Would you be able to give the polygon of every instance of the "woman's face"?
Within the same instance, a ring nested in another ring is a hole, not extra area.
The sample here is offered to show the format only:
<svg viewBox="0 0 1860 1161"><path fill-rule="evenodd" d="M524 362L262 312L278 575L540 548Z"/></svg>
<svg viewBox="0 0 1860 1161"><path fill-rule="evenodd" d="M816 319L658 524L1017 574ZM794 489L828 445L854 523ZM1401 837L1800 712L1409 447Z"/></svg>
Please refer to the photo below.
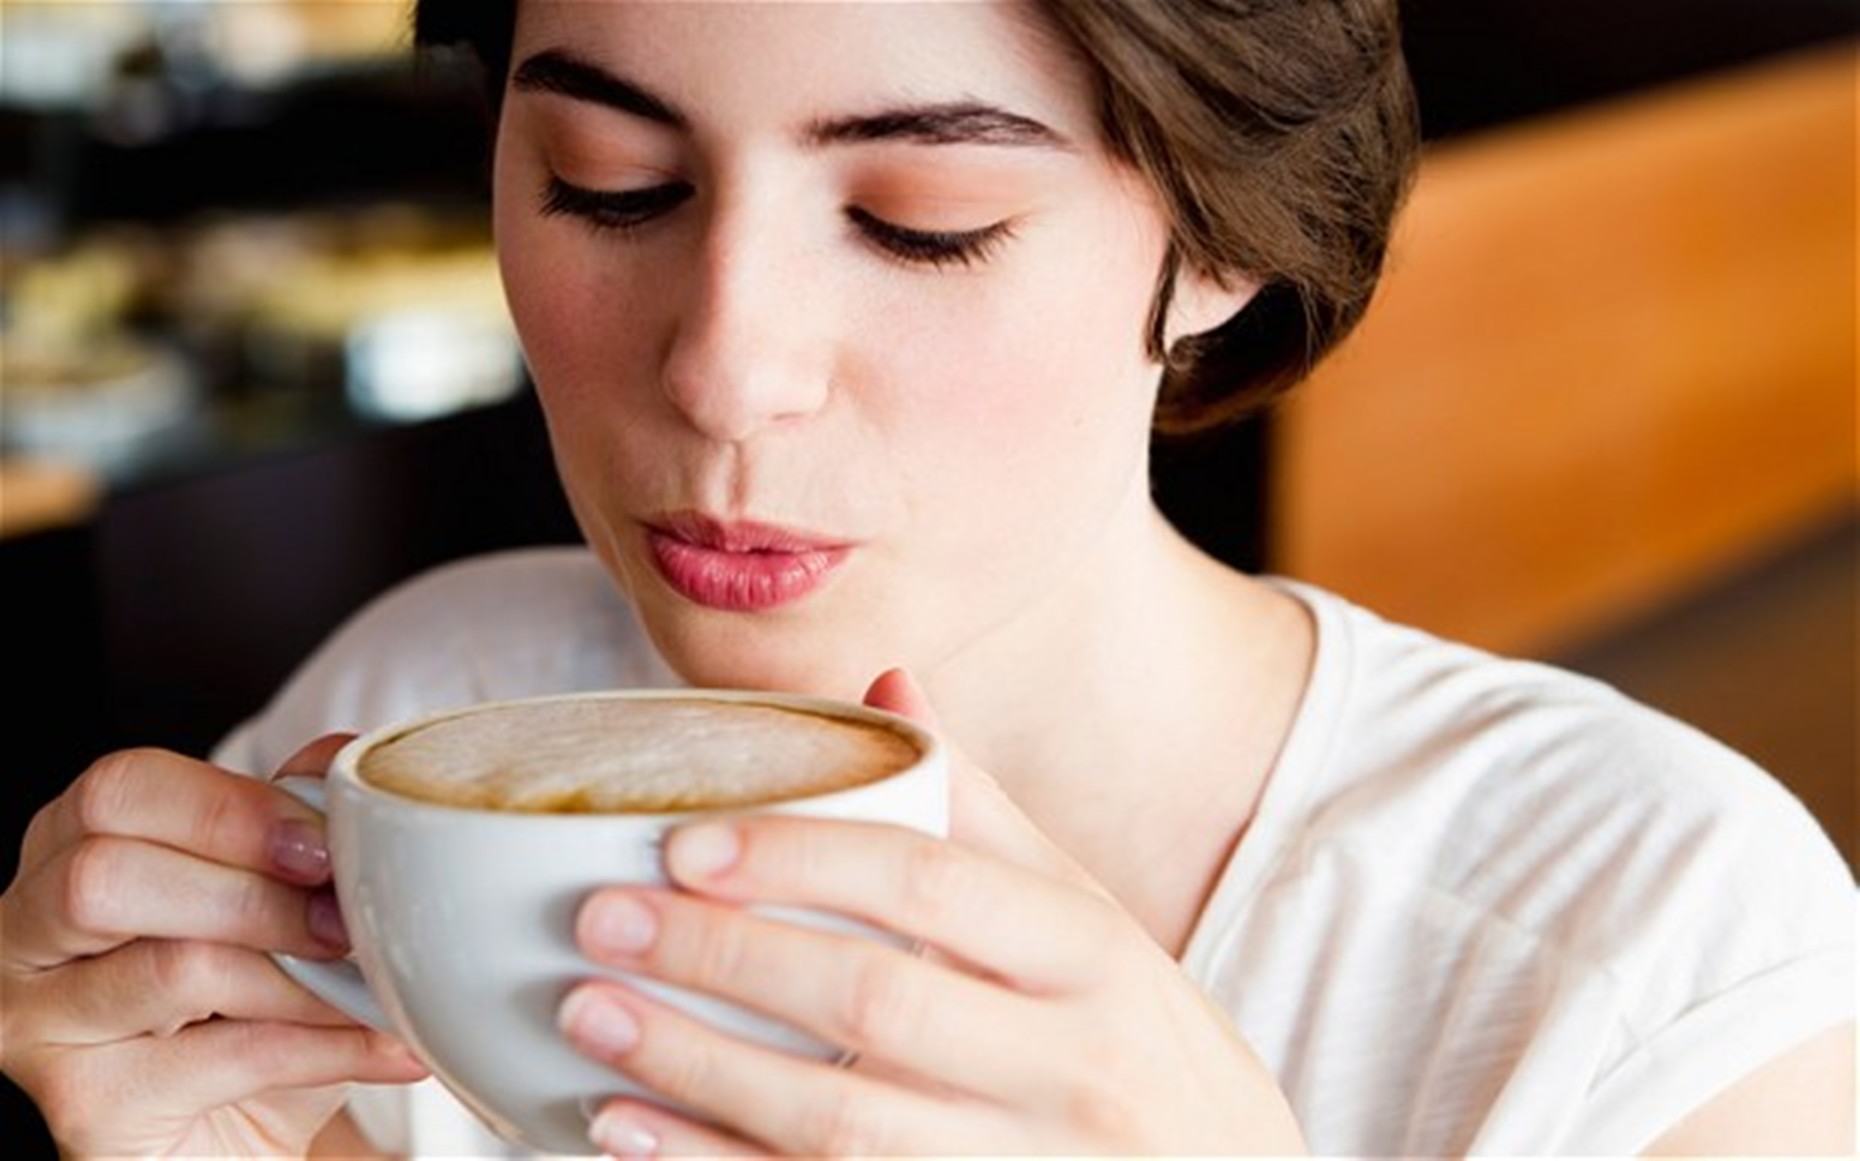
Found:
<svg viewBox="0 0 1860 1161"><path fill-rule="evenodd" d="M1163 217L1144 183L1102 151L1086 72L1022 5L986 3L523 2L496 162L496 236L510 303L548 418L565 484L583 529L674 666L695 683L808 689L852 697L882 668L902 663L926 674L967 653L1068 631L1120 577L1149 517L1146 440L1158 369L1144 354L1145 320L1166 244Z"/></svg>

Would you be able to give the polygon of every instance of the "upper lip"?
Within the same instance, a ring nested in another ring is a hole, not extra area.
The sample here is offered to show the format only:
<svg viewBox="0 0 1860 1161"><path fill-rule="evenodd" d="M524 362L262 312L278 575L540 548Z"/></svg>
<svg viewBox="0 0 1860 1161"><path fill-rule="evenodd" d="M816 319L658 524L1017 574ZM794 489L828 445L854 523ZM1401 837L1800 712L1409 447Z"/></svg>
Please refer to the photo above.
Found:
<svg viewBox="0 0 1860 1161"><path fill-rule="evenodd" d="M801 553L829 550L847 546L845 540L793 527L744 519L725 519L694 511L679 511L665 514L647 522L648 528L702 548L733 553Z"/></svg>

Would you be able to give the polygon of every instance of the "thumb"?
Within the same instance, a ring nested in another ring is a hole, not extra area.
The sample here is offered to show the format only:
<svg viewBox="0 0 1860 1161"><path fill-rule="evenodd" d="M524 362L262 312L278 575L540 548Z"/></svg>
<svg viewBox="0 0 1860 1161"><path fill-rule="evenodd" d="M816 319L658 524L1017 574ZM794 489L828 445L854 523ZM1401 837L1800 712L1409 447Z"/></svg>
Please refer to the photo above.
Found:
<svg viewBox="0 0 1860 1161"><path fill-rule="evenodd" d="M862 702L868 707L896 714L909 719L934 732L940 732L940 725L927 696L912 675L904 668L892 668L882 673L870 683Z"/></svg>
<svg viewBox="0 0 1860 1161"><path fill-rule="evenodd" d="M337 752L357 735L350 733L330 733L322 736L306 744L282 763L272 776L272 780L289 776L325 776Z"/></svg>
<svg viewBox="0 0 1860 1161"><path fill-rule="evenodd" d="M870 684L863 701L868 707L902 715L938 735L948 752L951 788L951 838L966 847L988 853L1025 868L1084 885L1102 893L1103 889L1061 848L1045 835L1015 802L1001 783L970 759L942 727L925 691L905 669L895 668L884 672Z"/></svg>

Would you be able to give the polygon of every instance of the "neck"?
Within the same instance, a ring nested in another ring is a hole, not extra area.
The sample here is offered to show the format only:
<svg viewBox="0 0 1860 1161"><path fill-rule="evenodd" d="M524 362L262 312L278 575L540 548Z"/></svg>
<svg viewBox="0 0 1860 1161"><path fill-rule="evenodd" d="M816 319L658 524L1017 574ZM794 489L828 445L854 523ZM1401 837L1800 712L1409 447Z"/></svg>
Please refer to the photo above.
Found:
<svg viewBox="0 0 1860 1161"><path fill-rule="evenodd" d="M1215 874L1252 812L1296 707L1310 645L1310 624L1296 602L1209 559L1181 538L1146 499L1114 527L1110 569L1080 570L1078 581L1023 618L926 677L946 729L1044 831L1101 879L1165 946L1179 952ZM1157 866L1178 866L1176 875L1158 875Z"/></svg>

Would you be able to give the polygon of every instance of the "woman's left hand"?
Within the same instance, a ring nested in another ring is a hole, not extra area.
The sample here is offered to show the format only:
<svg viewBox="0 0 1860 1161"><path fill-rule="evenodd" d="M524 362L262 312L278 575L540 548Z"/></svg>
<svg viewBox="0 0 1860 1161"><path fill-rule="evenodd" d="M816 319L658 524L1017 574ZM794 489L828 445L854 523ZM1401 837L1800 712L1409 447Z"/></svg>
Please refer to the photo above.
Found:
<svg viewBox="0 0 1860 1161"><path fill-rule="evenodd" d="M666 865L680 890L608 889L590 898L578 916L582 948L597 961L754 1007L857 1054L852 1068L798 1058L721 1034L619 983L592 980L577 987L562 1006L562 1024L577 1048L713 1123L701 1123L639 1100L616 1099L595 1119L594 1144L612 1155L793 1153L822 1156L941 1155L1302 1153L1298 1126L1268 1071L1168 954L1084 872L1038 832L991 780L953 754L953 840L937 841L899 828L776 817L701 823L679 831L667 842ZM746 904L796 905L842 913L922 942L928 955L758 917ZM910 682L888 677L867 699L922 719L929 712Z"/></svg>

